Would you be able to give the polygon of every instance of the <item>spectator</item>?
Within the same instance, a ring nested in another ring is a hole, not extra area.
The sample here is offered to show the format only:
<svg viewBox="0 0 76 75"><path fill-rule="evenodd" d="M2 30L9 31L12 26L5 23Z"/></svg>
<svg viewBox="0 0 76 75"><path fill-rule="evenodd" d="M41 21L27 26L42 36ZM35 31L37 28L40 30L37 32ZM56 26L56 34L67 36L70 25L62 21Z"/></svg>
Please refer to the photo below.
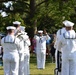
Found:
<svg viewBox="0 0 76 75"><path fill-rule="evenodd" d="M56 48L55 50L54 45L56 38L56 34L52 34L52 41L50 45L51 45L50 56L51 54L52 62L55 62L55 52Z"/></svg>

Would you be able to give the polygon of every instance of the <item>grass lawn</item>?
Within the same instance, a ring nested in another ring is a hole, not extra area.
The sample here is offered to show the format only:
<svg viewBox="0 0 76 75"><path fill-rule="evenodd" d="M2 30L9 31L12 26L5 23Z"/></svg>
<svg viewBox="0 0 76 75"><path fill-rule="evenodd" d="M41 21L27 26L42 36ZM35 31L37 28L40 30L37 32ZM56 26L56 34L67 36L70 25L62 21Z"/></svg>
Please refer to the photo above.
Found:
<svg viewBox="0 0 76 75"><path fill-rule="evenodd" d="M46 66L44 70L41 70L37 69L36 58L36 56L35 55L31 55L30 64L30 75L54 75L55 63L51 63L51 60L49 56L46 61ZM0 67L0 75L3 75L3 67Z"/></svg>

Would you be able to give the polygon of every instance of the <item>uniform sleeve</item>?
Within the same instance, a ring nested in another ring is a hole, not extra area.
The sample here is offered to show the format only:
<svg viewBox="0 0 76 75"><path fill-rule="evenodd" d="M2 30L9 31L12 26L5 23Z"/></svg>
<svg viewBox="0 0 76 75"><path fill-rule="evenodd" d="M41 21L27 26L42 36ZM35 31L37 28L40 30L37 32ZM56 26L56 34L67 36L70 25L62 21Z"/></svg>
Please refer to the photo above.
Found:
<svg viewBox="0 0 76 75"><path fill-rule="evenodd" d="M4 38L2 38L1 41L1 45L5 44L4 43Z"/></svg>
<svg viewBox="0 0 76 75"><path fill-rule="evenodd" d="M59 29L56 34L57 40L58 40L59 36L60 38L61 33L60 29Z"/></svg>
<svg viewBox="0 0 76 75"><path fill-rule="evenodd" d="M54 47L56 50L57 46L57 37L56 40L54 44Z"/></svg>
<svg viewBox="0 0 76 75"><path fill-rule="evenodd" d="M44 36L46 40L51 40L50 36L47 34L45 35L47 36Z"/></svg>
<svg viewBox="0 0 76 75"><path fill-rule="evenodd" d="M57 46L58 50L61 50L63 43L63 38L64 37L60 36L61 37L57 42Z"/></svg>
<svg viewBox="0 0 76 75"><path fill-rule="evenodd" d="M31 43L29 37L23 42L29 46L31 45Z"/></svg>
<svg viewBox="0 0 76 75"><path fill-rule="evenodd" d="M21 50L22 48L22 46L19 39L17 38L15 38L15 43L16 45L18 50Z"/></svg>
<svg viewBox="0 0 76 75"><path fill-rule="evenodd" d="M57 48L58 43L60 36L60 29L59 29L56 34L56 39L55 41L54 48L58 49Z"/></svg>
<svg viewBox="0 0 76 75"><path fill-rule="evenodd" d="M25 34L20 36L22 37L24 41L28 39L29 37L29 36Z"/></svg>

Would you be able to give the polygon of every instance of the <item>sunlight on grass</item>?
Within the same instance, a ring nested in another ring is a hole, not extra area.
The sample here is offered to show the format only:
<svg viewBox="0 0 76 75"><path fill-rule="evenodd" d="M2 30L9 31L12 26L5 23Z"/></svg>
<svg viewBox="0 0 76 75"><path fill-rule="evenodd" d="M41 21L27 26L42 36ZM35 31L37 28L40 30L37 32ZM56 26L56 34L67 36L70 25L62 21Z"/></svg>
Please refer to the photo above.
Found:
<svg viewBox="0 0 76 75"><path fill-rule="evenodd" d="M3 75L4 71L3 73L3 68L4 67L0 66L0 75Z"/></svg>
<svg viewBox="0 0 76 75"><path fill-rule="evenodd" d="M41 70L37 69L35 64L31 64L31 66L30 71L32 75L53 75L54 73L55 64L51 63L47 63L49 64L46 64L46 68L43 70Z"/></svg>

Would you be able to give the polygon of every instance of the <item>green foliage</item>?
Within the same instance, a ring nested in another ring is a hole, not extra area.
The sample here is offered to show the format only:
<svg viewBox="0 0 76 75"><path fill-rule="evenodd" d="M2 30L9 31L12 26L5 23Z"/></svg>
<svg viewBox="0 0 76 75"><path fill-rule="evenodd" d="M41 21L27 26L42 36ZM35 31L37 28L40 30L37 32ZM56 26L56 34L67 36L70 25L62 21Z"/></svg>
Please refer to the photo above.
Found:
<svg viewBox="0 0 76 75"><path fill-rule="evenodd" d="M51 26L50 28L49 24L50 25L51 20L50 19L48 23L45 22L45 18L42 22L41 20L41 24L43 21L45 24L41 26L40 24L40 28L41 27L45 25L47 25L46 29L47 27L47 30L49 26L51 31L52 30L56 31L54 30L56 30L62 27L63 27L62 21L67 19L68 20L73 21L75 24L75 21L74 20L75 18L74 17L73 15L71 19L70 16L74 14L75 14L75 9L74 8L76 4L76 2L75 2L71 0L66 2L64 1L60 1L62 0L58 1L54 2L55 1L49 0L49 3L46 10L44 6L43 8L44 5L42 5L40 11L39 10L40 14L38 14L38 18L40 17L44 18L42 17L47 16L51 18L54 22L51 23L53 23L53 27ZM40 20L41 19L39 19L39 20ZM54 31L52 31L52 32L53 32ZM73 18L74 18L74 19L73 19Z"/></svg>
<svg viewBox="0 0 76 75"><path fill-rule="evenodd" d="M18 20L22 22L22 25L26 27L28 31L30 28L34 28L36 25L38 29L41 29L46 28L48 32L52 33L57 31L57 30L63 26L62 21L67 19L68 20L72 21L72 22L76 23L76 1L74 0L31 0L33 1L29 0L23 0L25 1L21 0L17 0L19 1L13 1L13 9L15 10L10 10L10 6L7 10L3 4L0 4L0 10L1 8L7 12L9 16L4 18L0 16L0 22L1 26L0 27L0 31L3 32L5 31L5 27L9 25L12 25L12 22L16 20ZM36 19L37 21L35 24Z"/></svg>
<svg viewBox="0 0 76 75"><path fill-rule="evenodd" d="M54 22L56 22L49 16L41 16L38 20L38 29L42 29L42 31L45 27L47 31L47 32L54 33L55 31L55 27L56 27Z"/></svg>

